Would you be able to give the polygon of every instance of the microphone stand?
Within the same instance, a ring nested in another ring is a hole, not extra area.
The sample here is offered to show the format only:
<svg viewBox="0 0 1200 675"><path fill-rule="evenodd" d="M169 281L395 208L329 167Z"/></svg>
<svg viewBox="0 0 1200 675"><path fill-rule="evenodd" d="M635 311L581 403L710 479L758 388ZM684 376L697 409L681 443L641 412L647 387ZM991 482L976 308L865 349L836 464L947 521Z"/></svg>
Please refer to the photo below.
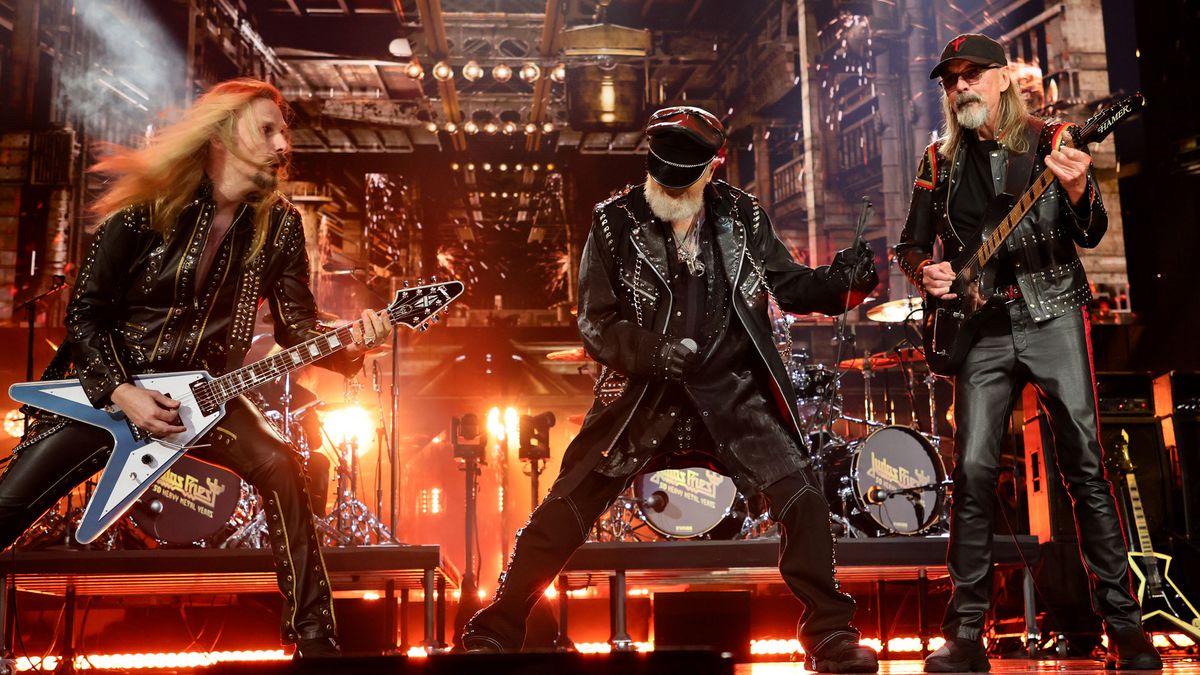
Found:
<svg viewBox="0 0 1200 675"><path fill-rule="evenodd" d="M67 286L64 275L52 275L53 282L50 288L19 305L16 309L24 309L26 313L28 328L26 363L26 374L25 381L34 381L33 369L35 336L35 327L37 306L41 301L49 296L58 292ZM24 418L24 430L28 430L29 420L27 414Z"/></svg>

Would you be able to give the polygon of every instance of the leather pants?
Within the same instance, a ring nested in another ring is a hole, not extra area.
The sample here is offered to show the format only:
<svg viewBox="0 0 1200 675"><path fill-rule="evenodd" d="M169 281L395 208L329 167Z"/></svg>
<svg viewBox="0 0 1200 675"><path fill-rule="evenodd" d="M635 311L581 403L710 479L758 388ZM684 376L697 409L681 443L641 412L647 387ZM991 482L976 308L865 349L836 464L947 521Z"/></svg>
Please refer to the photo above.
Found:
<svg viewBox="0 0 1200 675"><path fill-rule="evenodd" d="M1057 465L1072 501L1083 561L1088 571L1093 609L1102 616L1109 630L1140 627L1140 609L1131 591L1126 546L1111 486L1105 474L1098 432L1098 418L1089 329L1083 308L1039 324L1033 321L1023 301L1011 302L989 319L978 342L972 347L955 381L956 454L949 548L947 562L954 589L942 626L945 637L978 640L990 605L993 577L992 552L994 508L1001 440L1017 398L1027 383L1032 384L1054 430Z"/></svg>
<svg viewBox="0 0 1200 675"><path fill-rule="evenodd" d="M230 469L257 488L265 506L278 583L285 598L281 630L284 643L294 643L301 639L336 636L331 590L319 546L304 473L298 455L253 405L241 396L226 403L227 414L212 431L196 443L211 446L187 451L191 457ZM0 550L6 549L32 524L65 495L104 466L112 448L112 438L106 431L70 420L64 426L38 439L34 428L32 442L19 448L0 480Z"/></svg>
<svg viewBox="0 0 1200 675"><path fill-rule="evenodd" d="M524 640L526 619L548 585L555 579L576 549L583 544L592 525L624 489L629 478L609 477L593 471L565 495L554 488L517 534L516 542L491 604L475 614L465 626L460 642L466 648L488 648L509 651L520 649ZM810 654L849 638L857 641L860 633L850 624L855 612L855 600L840 591L835 575L834 541L829 522L829 509L820 487L807 469L787 476L764 489L773 519L781 525L780 572L786 584L805 606L799 622L799 639Z"/></svg>

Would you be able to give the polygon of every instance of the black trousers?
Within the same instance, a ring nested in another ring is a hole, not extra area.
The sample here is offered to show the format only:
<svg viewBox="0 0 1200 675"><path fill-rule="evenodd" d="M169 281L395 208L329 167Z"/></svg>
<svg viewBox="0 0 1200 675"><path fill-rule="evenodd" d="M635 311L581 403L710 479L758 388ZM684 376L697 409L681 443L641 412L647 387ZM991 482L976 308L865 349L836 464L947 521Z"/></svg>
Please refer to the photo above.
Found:
<svg viewBox="0 0 1200 675"><path fill-rule="evenodd" d="M1111 486L1105 474L1098 432L1098 418L1089 329L1083 308L1039 324L1033 321L1023 301L1018 300L1009 304L988 322L982 338L973 346L955 381L956 454L949 548L947 563L954 589L942 626L946 638L979 639L990 604L993 576L992 553L994 507L1001 439L1016 400L1027 383L1031 383L1047 413L1054 435L1058 467L1072 501L1083 561L1088 571L1093 609L1102 616L1109 630L1140 626L1140 609L1131 591L1126 546Z"/></svg>
<svg viewBox="0 0 1200 675"><path fill-rule="evenodd" d="M336 633L331 591L316 534L304 472L298 455L244 396L227 402L227 415L197 444L212 444L208 447L188 450L191 457L230 469L257 488L264 501L279 587L285 597L281 630L284 643L293 643L302 638L333 637ZM19 449L0 479L0 551L11 545L28 527L70 491L103 467L112 449L112 437L103 430L76 422L68 422L64 427Z"/></svg>
<svg viewBox="0 0 1200 675"><path fill-rule="evenodd" d="M511 556L490 605L476 613L464 627L461 642L466 648L489 647L512 651L522 647L530 611L576 549L583 544L592 525L626 487L629 477L610 477L592 471L577 487L565 493L554 486L543 503L532 513L527 524L519 530ZM786 584L804 605L798 631L800 640L808 653L818 653L823 649L847 639L858 640L859 632L850 624L855 612L854 599L839 590L834 567L834 539L831 533L827 501L810 471L806 469L787 476L764 489L772 517L782 528L779 569Z"/></svg>

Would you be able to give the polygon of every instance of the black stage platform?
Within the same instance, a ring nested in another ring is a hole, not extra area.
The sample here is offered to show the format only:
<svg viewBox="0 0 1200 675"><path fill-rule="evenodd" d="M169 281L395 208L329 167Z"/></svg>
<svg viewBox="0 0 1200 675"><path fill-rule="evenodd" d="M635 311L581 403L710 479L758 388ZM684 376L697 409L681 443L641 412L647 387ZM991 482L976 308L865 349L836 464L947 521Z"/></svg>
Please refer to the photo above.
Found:
<svg viewBox="0 0 1200 675"><path fill-rule="evenodd" d="M159 549L103 551L88 550L12 551L0 555L0 575L6 588L64 597L70 613L78 596L191 595L276 592L278 588L270 551L246 549ZM445 589L459 587L460 574L435 545L381 545L322 550L328 574L334 591L377 591L386 598L388 635L397 635L396 598L399 591L400 617L406 616L409 590L424 590L424 645L436 648L444 644ZM8 626L9 607L6 593L0 595L2 626Z"/></svg>

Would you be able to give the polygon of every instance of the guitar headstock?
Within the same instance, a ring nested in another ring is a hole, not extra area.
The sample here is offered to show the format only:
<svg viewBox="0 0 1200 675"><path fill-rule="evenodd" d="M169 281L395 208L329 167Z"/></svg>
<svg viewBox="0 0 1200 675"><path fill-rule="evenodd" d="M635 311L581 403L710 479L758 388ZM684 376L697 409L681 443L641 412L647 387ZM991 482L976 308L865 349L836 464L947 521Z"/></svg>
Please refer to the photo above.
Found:
<svg viewBox="0 0 1200 675"><path fill-rule="evenodd" d="M1129 452L1129 439L1127 431L1122 429L1119 437L1105 449L1105 462L1109 471L1115 471L1121 474L1127 474L1133 472L1135 467L1133 466Z"/></svg>
<svg viewBox="0 0 1200 675"><path fill-rule="evenodd" d="M397 291L394 300L386 309L389 319L393 325L404 325L411 329L423 329L425 323L436 319L436 315L446 309L450 303L463 293L465 285L456 280L403 288Z"/></svg>
<svg viewBox="0 0 1200 675"><path fill-rule="evenodd" d="M1110 135L1117 125L1133 114L1141 110L1145 105L1145 97L1140 93L1136 93L1120 99L1099 111L1086 121L1083 126L1078 128L1072 127L1070 131L1074 147L1079 148L1086 144L1101 142Z"/></svg>

